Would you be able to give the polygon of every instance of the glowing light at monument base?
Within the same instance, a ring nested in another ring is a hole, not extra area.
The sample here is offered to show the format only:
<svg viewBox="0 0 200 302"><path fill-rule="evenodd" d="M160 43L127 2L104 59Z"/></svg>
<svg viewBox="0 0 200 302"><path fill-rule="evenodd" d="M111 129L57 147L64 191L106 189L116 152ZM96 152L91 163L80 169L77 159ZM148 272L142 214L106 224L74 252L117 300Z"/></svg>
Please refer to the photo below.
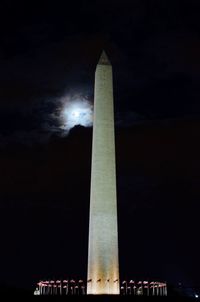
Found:
<svg viewBox="0 0 200 302"><path fill-rule="evenodd" d="M114 271L110 270L111 275L105 277L103 270L101 275L100 272L97 268L96 273L94 268L94 273L92 273L93 279L88 279L87 282L87 294L92 295L104 295L102 294L111 295L118 295L120 294L119 287L119 278L118 280L115 272L116 271L116 267L114 267L113 270ZM111 277L112 275L112 279Z"/></svg>

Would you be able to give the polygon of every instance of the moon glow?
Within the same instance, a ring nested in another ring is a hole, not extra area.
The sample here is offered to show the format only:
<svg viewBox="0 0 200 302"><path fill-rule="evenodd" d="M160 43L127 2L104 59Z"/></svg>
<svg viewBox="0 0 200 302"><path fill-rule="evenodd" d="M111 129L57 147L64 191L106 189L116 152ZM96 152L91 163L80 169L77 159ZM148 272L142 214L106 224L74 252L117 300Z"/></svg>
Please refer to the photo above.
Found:
<svg viewBox="0 0 200 302"><path fill-rule="evenodd" d="M64 103L61 112L60 119L62 123L62 129L65 130L69 130L74 127L74 126L79 125L86 127L88 127L92 126L93 118L93 108L91 104L88 100L84 99L76 99L72 101Z"/></svg>

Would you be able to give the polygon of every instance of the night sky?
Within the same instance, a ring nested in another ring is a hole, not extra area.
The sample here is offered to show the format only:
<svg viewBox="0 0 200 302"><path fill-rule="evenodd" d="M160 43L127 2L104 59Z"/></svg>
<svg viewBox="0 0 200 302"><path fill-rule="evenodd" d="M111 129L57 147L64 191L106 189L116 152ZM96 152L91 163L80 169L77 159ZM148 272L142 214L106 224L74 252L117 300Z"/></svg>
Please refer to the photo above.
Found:
<svg viewBox="0 0 200 302"><path fill-rule="evenodd" d="M122 0L65 1L65 4L58 1L42 1L38 4L31 0L24 2L1 1L0 8L0 221L1 228L0 271L0 284L33 289L39 279L66 278L86 278L87 266L87 250L90 184L92 127L82 125L64 126L61 117L64 105L82 104L91 110L94 96L94 73L101 51L105 49L113 66L116 128L117 183L118 203L120 268L121 278L165 280L173 284L200 285L199 264L200 246L199 242L200 180L200 9L199 0Z"/></svg>

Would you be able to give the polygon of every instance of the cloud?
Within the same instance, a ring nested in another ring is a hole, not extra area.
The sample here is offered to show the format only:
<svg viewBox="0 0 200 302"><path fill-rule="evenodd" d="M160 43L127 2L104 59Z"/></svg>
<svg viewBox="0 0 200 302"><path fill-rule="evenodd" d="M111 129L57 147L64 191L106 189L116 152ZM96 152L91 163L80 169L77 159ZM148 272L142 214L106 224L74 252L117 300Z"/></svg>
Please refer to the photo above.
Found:
<svg viewBox="0 0 200 302"><path fill-rule="evenodd" d="M7 108L0 108L0 146L2 147L11 144L17 144L32 145L36 143L45 143L50 139L53 134L62 137L68 135L70 129L77 125L81 125L85 127L89 127L92 126L93 105L90 96L77 91L66 93L62 97L52 98L37 99L29 104L29 106L22 106Z"/></svg>

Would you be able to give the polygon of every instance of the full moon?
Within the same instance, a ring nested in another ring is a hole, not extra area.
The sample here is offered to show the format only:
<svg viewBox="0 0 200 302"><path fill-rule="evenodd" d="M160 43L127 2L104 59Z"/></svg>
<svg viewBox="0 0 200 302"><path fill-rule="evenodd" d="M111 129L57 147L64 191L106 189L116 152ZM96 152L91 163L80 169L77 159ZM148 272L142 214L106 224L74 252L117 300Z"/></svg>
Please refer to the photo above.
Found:
<svg viewBox="0 0 200 302"><path fill-rule="evenodd" d="M62 126L61 126L63 130L69 130L74 127L74 126L79 125L86 127L88 127L92 126L93 118L93 107L91 103L88 100L84 99L73 99L72 101L64 103L61 112L60 119L62 123Z"/></svg>
<svg viewBox="0 0 200 302"><path fill-rule="evenodd" d="M78 111L75 111L71 114L75 117L78 118L80 114Z"/></svg>

